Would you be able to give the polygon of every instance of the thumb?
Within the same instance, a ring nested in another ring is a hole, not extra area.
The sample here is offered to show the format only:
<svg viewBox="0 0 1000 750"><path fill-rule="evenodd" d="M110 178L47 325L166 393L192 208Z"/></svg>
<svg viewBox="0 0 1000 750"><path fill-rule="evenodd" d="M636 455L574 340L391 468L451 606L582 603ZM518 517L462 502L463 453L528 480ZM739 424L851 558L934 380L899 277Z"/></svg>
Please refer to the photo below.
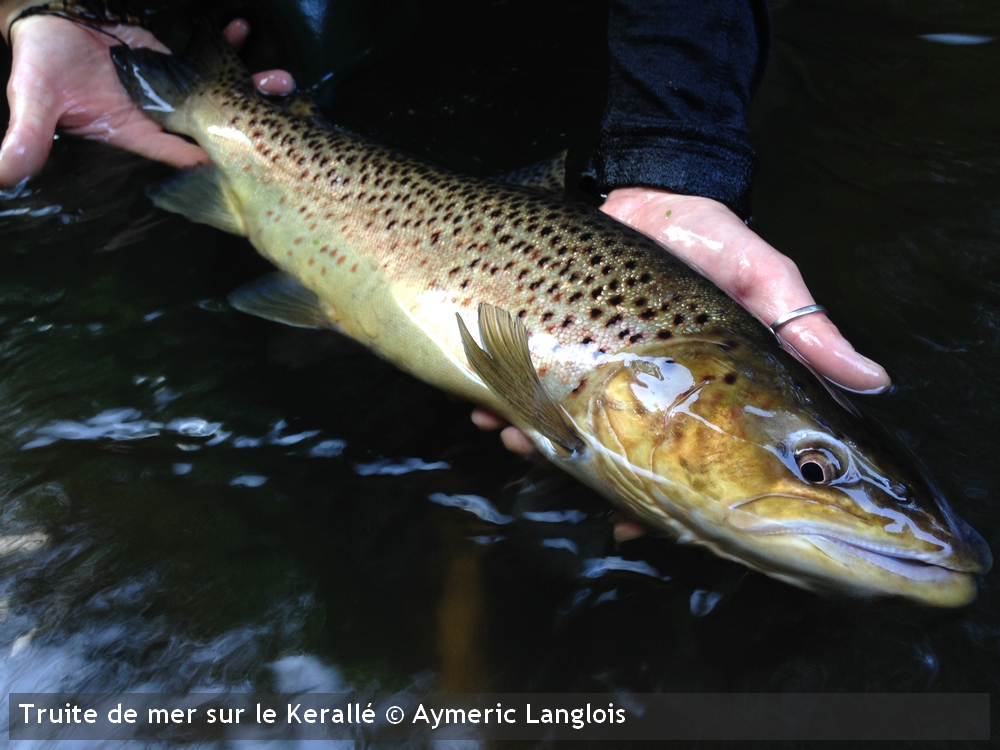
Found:
<svg viewBox="0 0 1000 750"><path fill-rule="evenodd" d="M0 150L0 187L11 187L27 177L37 174L42 168L51 150L56 126L62 113L59 101L43 77L32 78L25 67L15 61L8 87L8 98L10 106L10 122Z"/></svg>

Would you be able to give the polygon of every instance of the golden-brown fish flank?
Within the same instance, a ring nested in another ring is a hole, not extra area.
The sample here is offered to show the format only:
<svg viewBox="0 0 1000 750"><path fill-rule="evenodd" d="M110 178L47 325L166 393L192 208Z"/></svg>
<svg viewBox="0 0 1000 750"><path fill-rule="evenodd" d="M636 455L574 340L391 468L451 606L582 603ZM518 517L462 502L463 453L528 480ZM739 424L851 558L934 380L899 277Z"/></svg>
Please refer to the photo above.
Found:
<svg viewBox="0 0 1000 750"><path fill-rule="evenodd" d="M904 469L803 367L779 349L773 336L724 293L651 241L595 210L541 189L463 177L261 100L228 47L205 40L186 61L144 50L113 49L121 80L134 99L166 128L193 137L208 153L214 165L181 173L150 191L156 205L247 238L280 271L233 293L231 301L238 309L289 325L336 328L421 379L500 413L527 433L542 453L626 511L655 528L798 586L865 596L891 594L938 606L961 606L976 594L973 574L990 568L990 551L920 476Z"/></svg>

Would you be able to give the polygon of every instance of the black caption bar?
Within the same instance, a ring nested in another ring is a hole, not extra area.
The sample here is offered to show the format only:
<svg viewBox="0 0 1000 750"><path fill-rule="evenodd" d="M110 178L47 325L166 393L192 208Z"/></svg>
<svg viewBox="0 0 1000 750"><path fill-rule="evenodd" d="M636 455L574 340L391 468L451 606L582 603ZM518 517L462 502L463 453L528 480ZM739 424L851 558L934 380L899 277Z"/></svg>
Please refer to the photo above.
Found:
<svg viewBox="0 0 1000 750"><path fill-rule="evenodd" d="M267 694L39 694L12 693L9 697L9 740L112 740L207 741L223 739L374 740L457 739L534 740L933 740L990 740L990 697L988 693L802 694L781 693L761 694L704 693L698 694L448 694L376 693L279 695Z"/></svg>

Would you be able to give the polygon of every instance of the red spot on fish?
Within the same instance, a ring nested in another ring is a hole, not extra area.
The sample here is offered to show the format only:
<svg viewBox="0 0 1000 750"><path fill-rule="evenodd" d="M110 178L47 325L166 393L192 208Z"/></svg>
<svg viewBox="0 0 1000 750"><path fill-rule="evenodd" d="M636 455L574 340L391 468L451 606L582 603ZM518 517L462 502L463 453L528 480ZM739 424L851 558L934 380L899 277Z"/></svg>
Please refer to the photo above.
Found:
<svg viewBox="0 0 1000 750"><path fill-rule="evenodd" d="M282 196L279 200L279 205L282 204L284 204L286 200L286 196Z"/></svg>
<svg viewBox="0 0 1000 750"><path fill-rule="evenodd" d="M250 170L251 169L251 165L249 164L247 164L243 166L242 171L246 172Z"/></svg>
<svg viewBox="0 0 1000 750"><path fill-rule="evenodd" d="M327 247L329 246L325 245L324 246L320 248L319 253L321 254L325 254L329 248Z"/></svg>
<svg viewBox="0 0 1000 750"><path fill-rule="evenodd" d="M266 212L266 216L269 218L274 215L274 210L269 210Z"/></svg>
<svg viewBox="0 0 1000 750"><path fill-rule="evenodd" d="M293 256L293 251L288 249L287 254L289 257Z"/></svg>
<svg viewBox="0 0 1000 750"><path fill-rule="evenodd" d="M316 229L317 225L317 223L314 223L309 226L310 231L314 231Z"/></svg>
<svg viewBox="0 0 1000 750"><path fill-rule="evenodd" d="M345 261L346 257L347 256L342 256L337 260L337 264L340 265Z"/></svg>
<svg viewBox="0 0 1000 750"><path fill-rule="evenodd" d="M326 267L322 267L324 268L321 268L321 275L326 275Z"/></svg>
<svg viewBox="0 0 1000 750"><path fill-rule="evenodd" d="M308 263L310 266L314 265L314 258L309 258Z"/></svg>
<svg viewBox="0 0 1000 750"><path fill-rule="evenodd" d="M300 236L294 240L294 244L298 245L302 243L304 239L305 238Z"/></svg>
<svg viewBox="0 0 1000 750"><path fill-rule="evenodd" d="M350 272L353 273L355 272L357 268L357 264L356 263L351 267Z"/></svg>

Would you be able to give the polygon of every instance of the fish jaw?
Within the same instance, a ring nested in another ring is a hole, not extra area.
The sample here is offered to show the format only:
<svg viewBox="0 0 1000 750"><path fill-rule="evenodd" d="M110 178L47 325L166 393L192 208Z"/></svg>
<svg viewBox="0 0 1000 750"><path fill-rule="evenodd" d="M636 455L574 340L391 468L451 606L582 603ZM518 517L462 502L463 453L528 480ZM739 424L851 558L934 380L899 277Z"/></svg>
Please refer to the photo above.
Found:
<svg viewBox="0 0 1000 750"><path fill-rule="evenodd" d="M967 604L976 594L974 574L988 571L992 558L982 539L952 515L945 502L918 477L900 468L873 445L847 438L834 421L854 422L818 388L802 390L794 363L783 371L745 351L738 356L712 340L689 341L613 359L592 375L586 387L567 401L567 410L590 438L590 463L575 470L579 476L647 525L710 549L768 575L806 589L862 596L902 596L926 605L947 607ZM837 473L813 483L799 464L826 450ZM832 405L833 422L824 418Z"/></svg>

